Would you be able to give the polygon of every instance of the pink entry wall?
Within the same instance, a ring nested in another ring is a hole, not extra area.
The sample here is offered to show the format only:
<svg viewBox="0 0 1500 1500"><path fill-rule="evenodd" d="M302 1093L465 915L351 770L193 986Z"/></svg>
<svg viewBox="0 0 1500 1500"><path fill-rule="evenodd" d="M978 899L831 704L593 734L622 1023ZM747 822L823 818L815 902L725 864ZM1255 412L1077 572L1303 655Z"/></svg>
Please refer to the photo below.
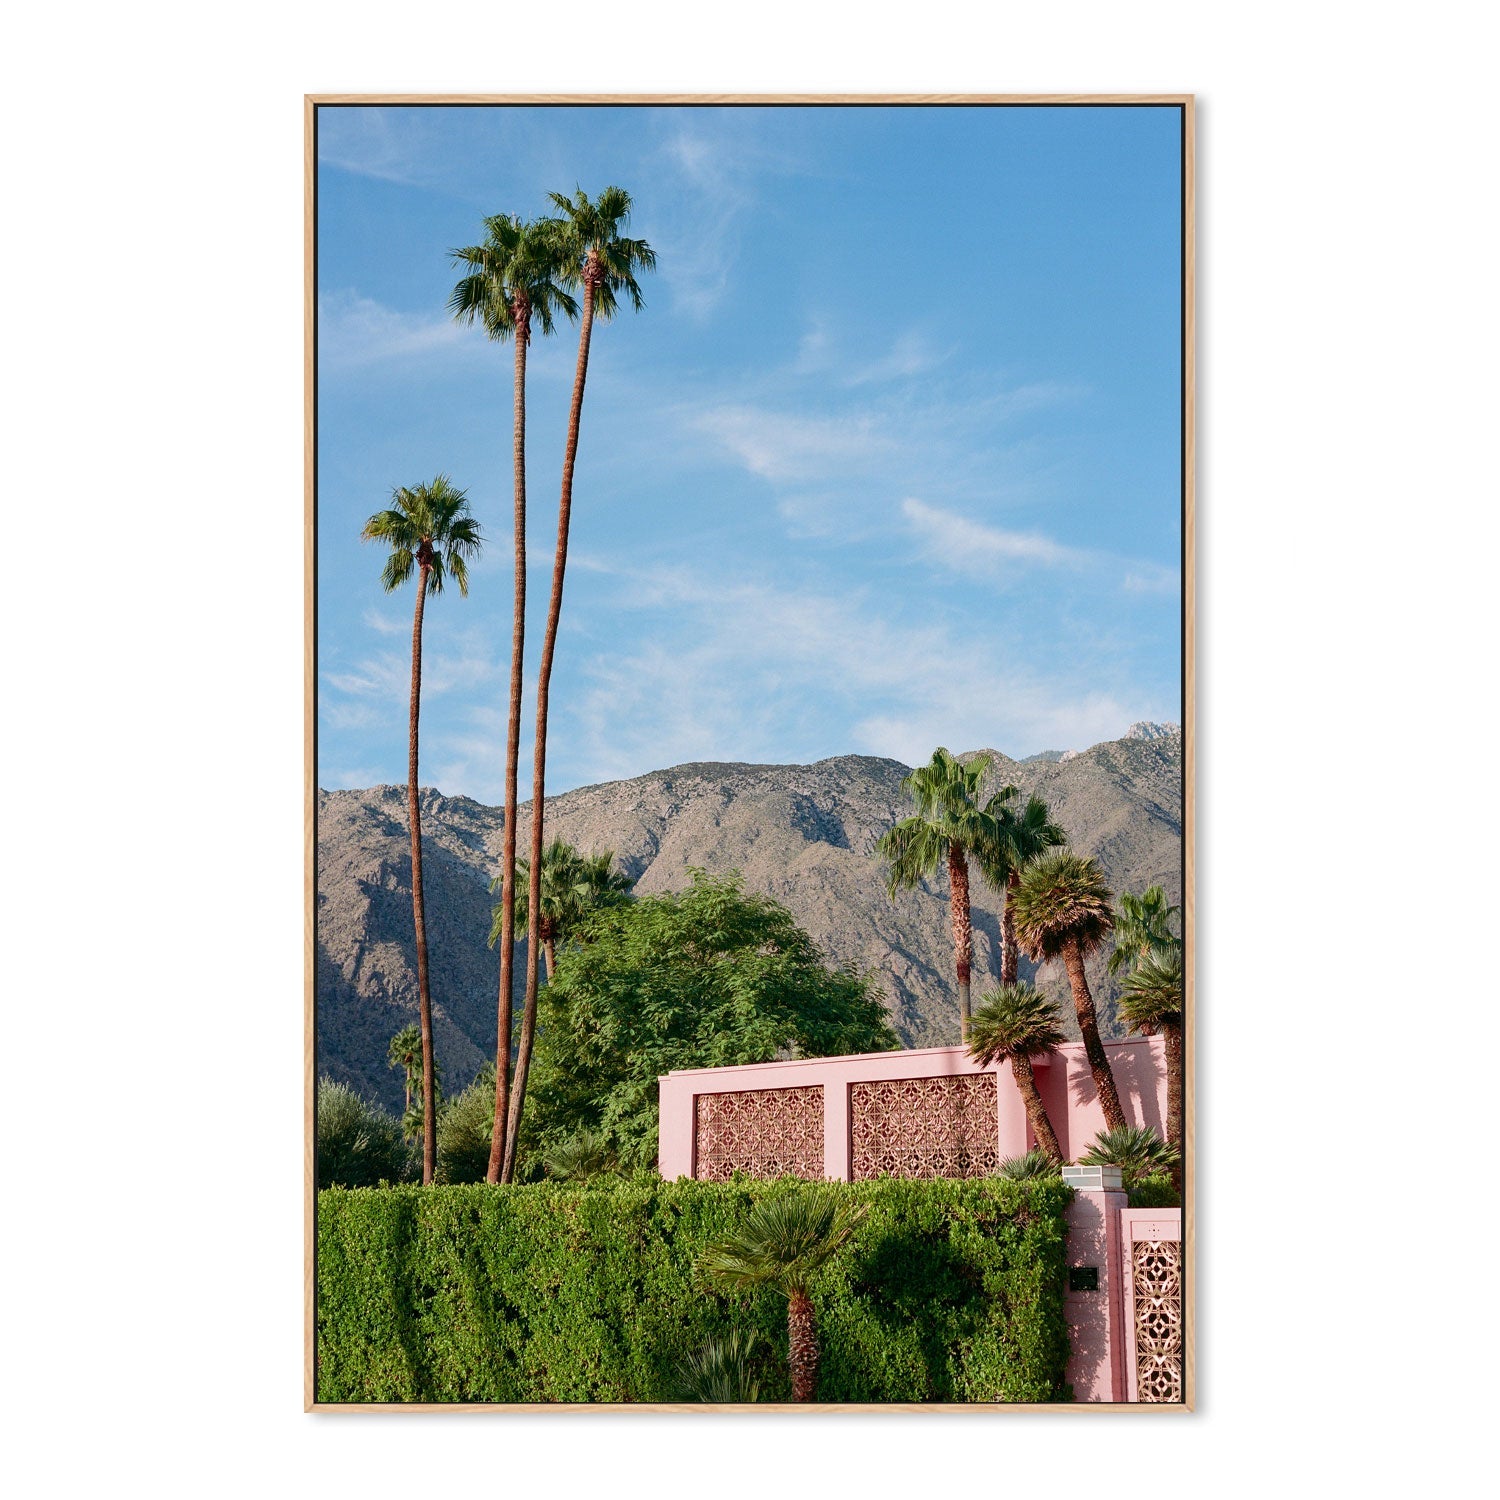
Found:
<svg viewBox="0 0 1500 1500"><path fill-rule="evenodd" d="M779 1097L782 1090L821 1088L822 1176L837 1180L853 1180L854 1143L850 1104L853 1086L995 1074L994 1153L1000 1158L1022 1153L1035 1144L1008 1063L980 1068L962 1046L777 1062L743 1066L675 1071L659 1079L660 1115L659 1170L667 1180L704 1175L694 1157L700 1097L756 1093ZM1076 1159L1104 1124L1082 1043L1069 1043L1033 1063L1038 1088L1066 1159ZM1104 1044L1127 1120L1162 1131L1165 1117L1165 1076L1161 1039L1141 1038ZM887 1143L898 1156L905 1143L895 1138Z"/></svg>

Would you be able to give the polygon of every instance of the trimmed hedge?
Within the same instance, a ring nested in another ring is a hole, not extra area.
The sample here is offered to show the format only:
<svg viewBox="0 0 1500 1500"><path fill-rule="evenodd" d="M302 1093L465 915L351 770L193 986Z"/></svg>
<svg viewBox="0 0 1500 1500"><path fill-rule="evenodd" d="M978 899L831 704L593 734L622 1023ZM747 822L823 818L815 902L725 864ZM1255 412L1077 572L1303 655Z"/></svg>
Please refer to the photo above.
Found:
<svg viewBox="0 0 1500 1500"><path fill-rule="evenodd" d="M324 1191L318 1206L318 1400L325 1402L653 1402L676 1398L681 1360L711 1337L754 1328L774 1353L762 1374L763 1400L788 1400L786 1302L771 1290L723 1294L698 1274L697 1259L711 1241L740 1225L757 1197L799 1190L796 1181L669 1182L643 1177L578 1188L548 1183L502 1188L483 1184ZM1065 1213L1072 1191L1056 1181L1017 1182L988 1178L965 1181L883 1180L839 1189L870 1208L862 1227L812 1284L821 1346L820 1401L1066 1401Z"/></svg>

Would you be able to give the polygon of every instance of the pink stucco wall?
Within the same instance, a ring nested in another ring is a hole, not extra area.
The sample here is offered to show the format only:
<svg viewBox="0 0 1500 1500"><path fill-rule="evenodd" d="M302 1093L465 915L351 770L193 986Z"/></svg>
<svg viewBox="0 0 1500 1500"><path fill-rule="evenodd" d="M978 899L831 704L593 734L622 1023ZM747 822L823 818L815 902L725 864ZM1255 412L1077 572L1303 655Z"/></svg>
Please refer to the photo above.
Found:
<svg viewBox="0 0 1500 1500"><path fill-rule="evenodd" d="M1019 1154L1035 1144L1008 1063L987 1069L976 1065L962 1046L788 1061L743 1066L675 1071L659 1079L660 1115L659 1171L668 1179L694 1176L695 1097L703 1094L822 1085L824 1092L824 1174L836 1180L850 1180L849 1088L852 1083L995 1072L997 1076L997 1133L1001 1156ZM1054 1053L1033 1061L1038 1088L1066 1159L1077 1158L1104 1124L1082 1043L1066 1043ZM1140 1038L1105 1044L1127 1119L1162 1131L1165 1114L1165 1076L1160 1038Z"/></svg>

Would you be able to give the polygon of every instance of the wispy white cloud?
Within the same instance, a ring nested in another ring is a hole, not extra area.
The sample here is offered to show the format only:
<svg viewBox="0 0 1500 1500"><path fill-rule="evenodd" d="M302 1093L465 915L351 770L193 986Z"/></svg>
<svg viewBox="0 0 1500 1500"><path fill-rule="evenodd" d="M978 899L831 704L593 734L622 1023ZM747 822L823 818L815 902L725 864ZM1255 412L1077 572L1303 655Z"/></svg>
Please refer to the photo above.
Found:
<svg viewBox="0 0 1500 1500"><path fill-rule="evenodd" d="M1041 533L1011 530L973 520L956 512L908 496L900 507L925 557L948 570L1002 586L1017 579L1027 567L1041 567L1103 579L1114 579L1121 592L1139 595L1166 595L1179 588L1179 570L1151 562L1117 557L1105 551L1067 546Z"/></svg>
<svg viewBox="0 0 1500 1500"><path fill-rule="evenodd" d="M588 665L588 686L571 712L570 737L585 779L610 779L685 760L812 759L853 750L917 763L939 742L958 748L989 746L1017 755L1044 748L1073 748L1113 736L1154 707L1081 687L1071 674L1049 675L1015 663L999 633L988 639L958 633L945 624L902 622L869 595L820 593L752 578L706 578L661 568L637 574L615 603L640 617L634 648L599 655ZM838 727L854 716L853 745ZM809 711L809 704L823 704L828 716Z"/></svg>
<svg viewBox="0 0 1500 1500"><path fill-rule="evenodd" d="M812 417L742 405L725 405L700 411L692 418L697 429L712 437L749 471L771 481L801 483L835 475L847 475L851 465L864 466L895 449L894 435L882 430L873 414L859 413L844 417Z"/></svg>
<svg viewBox="0 0 1500 1500"><path fill-rule="evenodd" d="M451 318L438 314L401 312L351 290L321 295L318 310L319 369L342 369L367 366L390 360L439 351L449 354L469 343L477 349L482 341Z"/></svg>

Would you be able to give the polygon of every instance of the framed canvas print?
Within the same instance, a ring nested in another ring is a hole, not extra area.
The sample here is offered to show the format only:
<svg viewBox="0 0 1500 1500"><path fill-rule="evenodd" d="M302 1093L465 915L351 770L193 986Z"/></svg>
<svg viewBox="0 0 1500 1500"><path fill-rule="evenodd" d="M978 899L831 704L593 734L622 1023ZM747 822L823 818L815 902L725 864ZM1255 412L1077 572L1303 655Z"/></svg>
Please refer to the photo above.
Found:
<svg viewBox="0 0 1500 1500"><path fill-rule="evenodd" d="M307 100L307 1404L314 1409L578 1406L1190 1410L1193 1404L1193 99L1189 97L312 97Z"/></svg>

